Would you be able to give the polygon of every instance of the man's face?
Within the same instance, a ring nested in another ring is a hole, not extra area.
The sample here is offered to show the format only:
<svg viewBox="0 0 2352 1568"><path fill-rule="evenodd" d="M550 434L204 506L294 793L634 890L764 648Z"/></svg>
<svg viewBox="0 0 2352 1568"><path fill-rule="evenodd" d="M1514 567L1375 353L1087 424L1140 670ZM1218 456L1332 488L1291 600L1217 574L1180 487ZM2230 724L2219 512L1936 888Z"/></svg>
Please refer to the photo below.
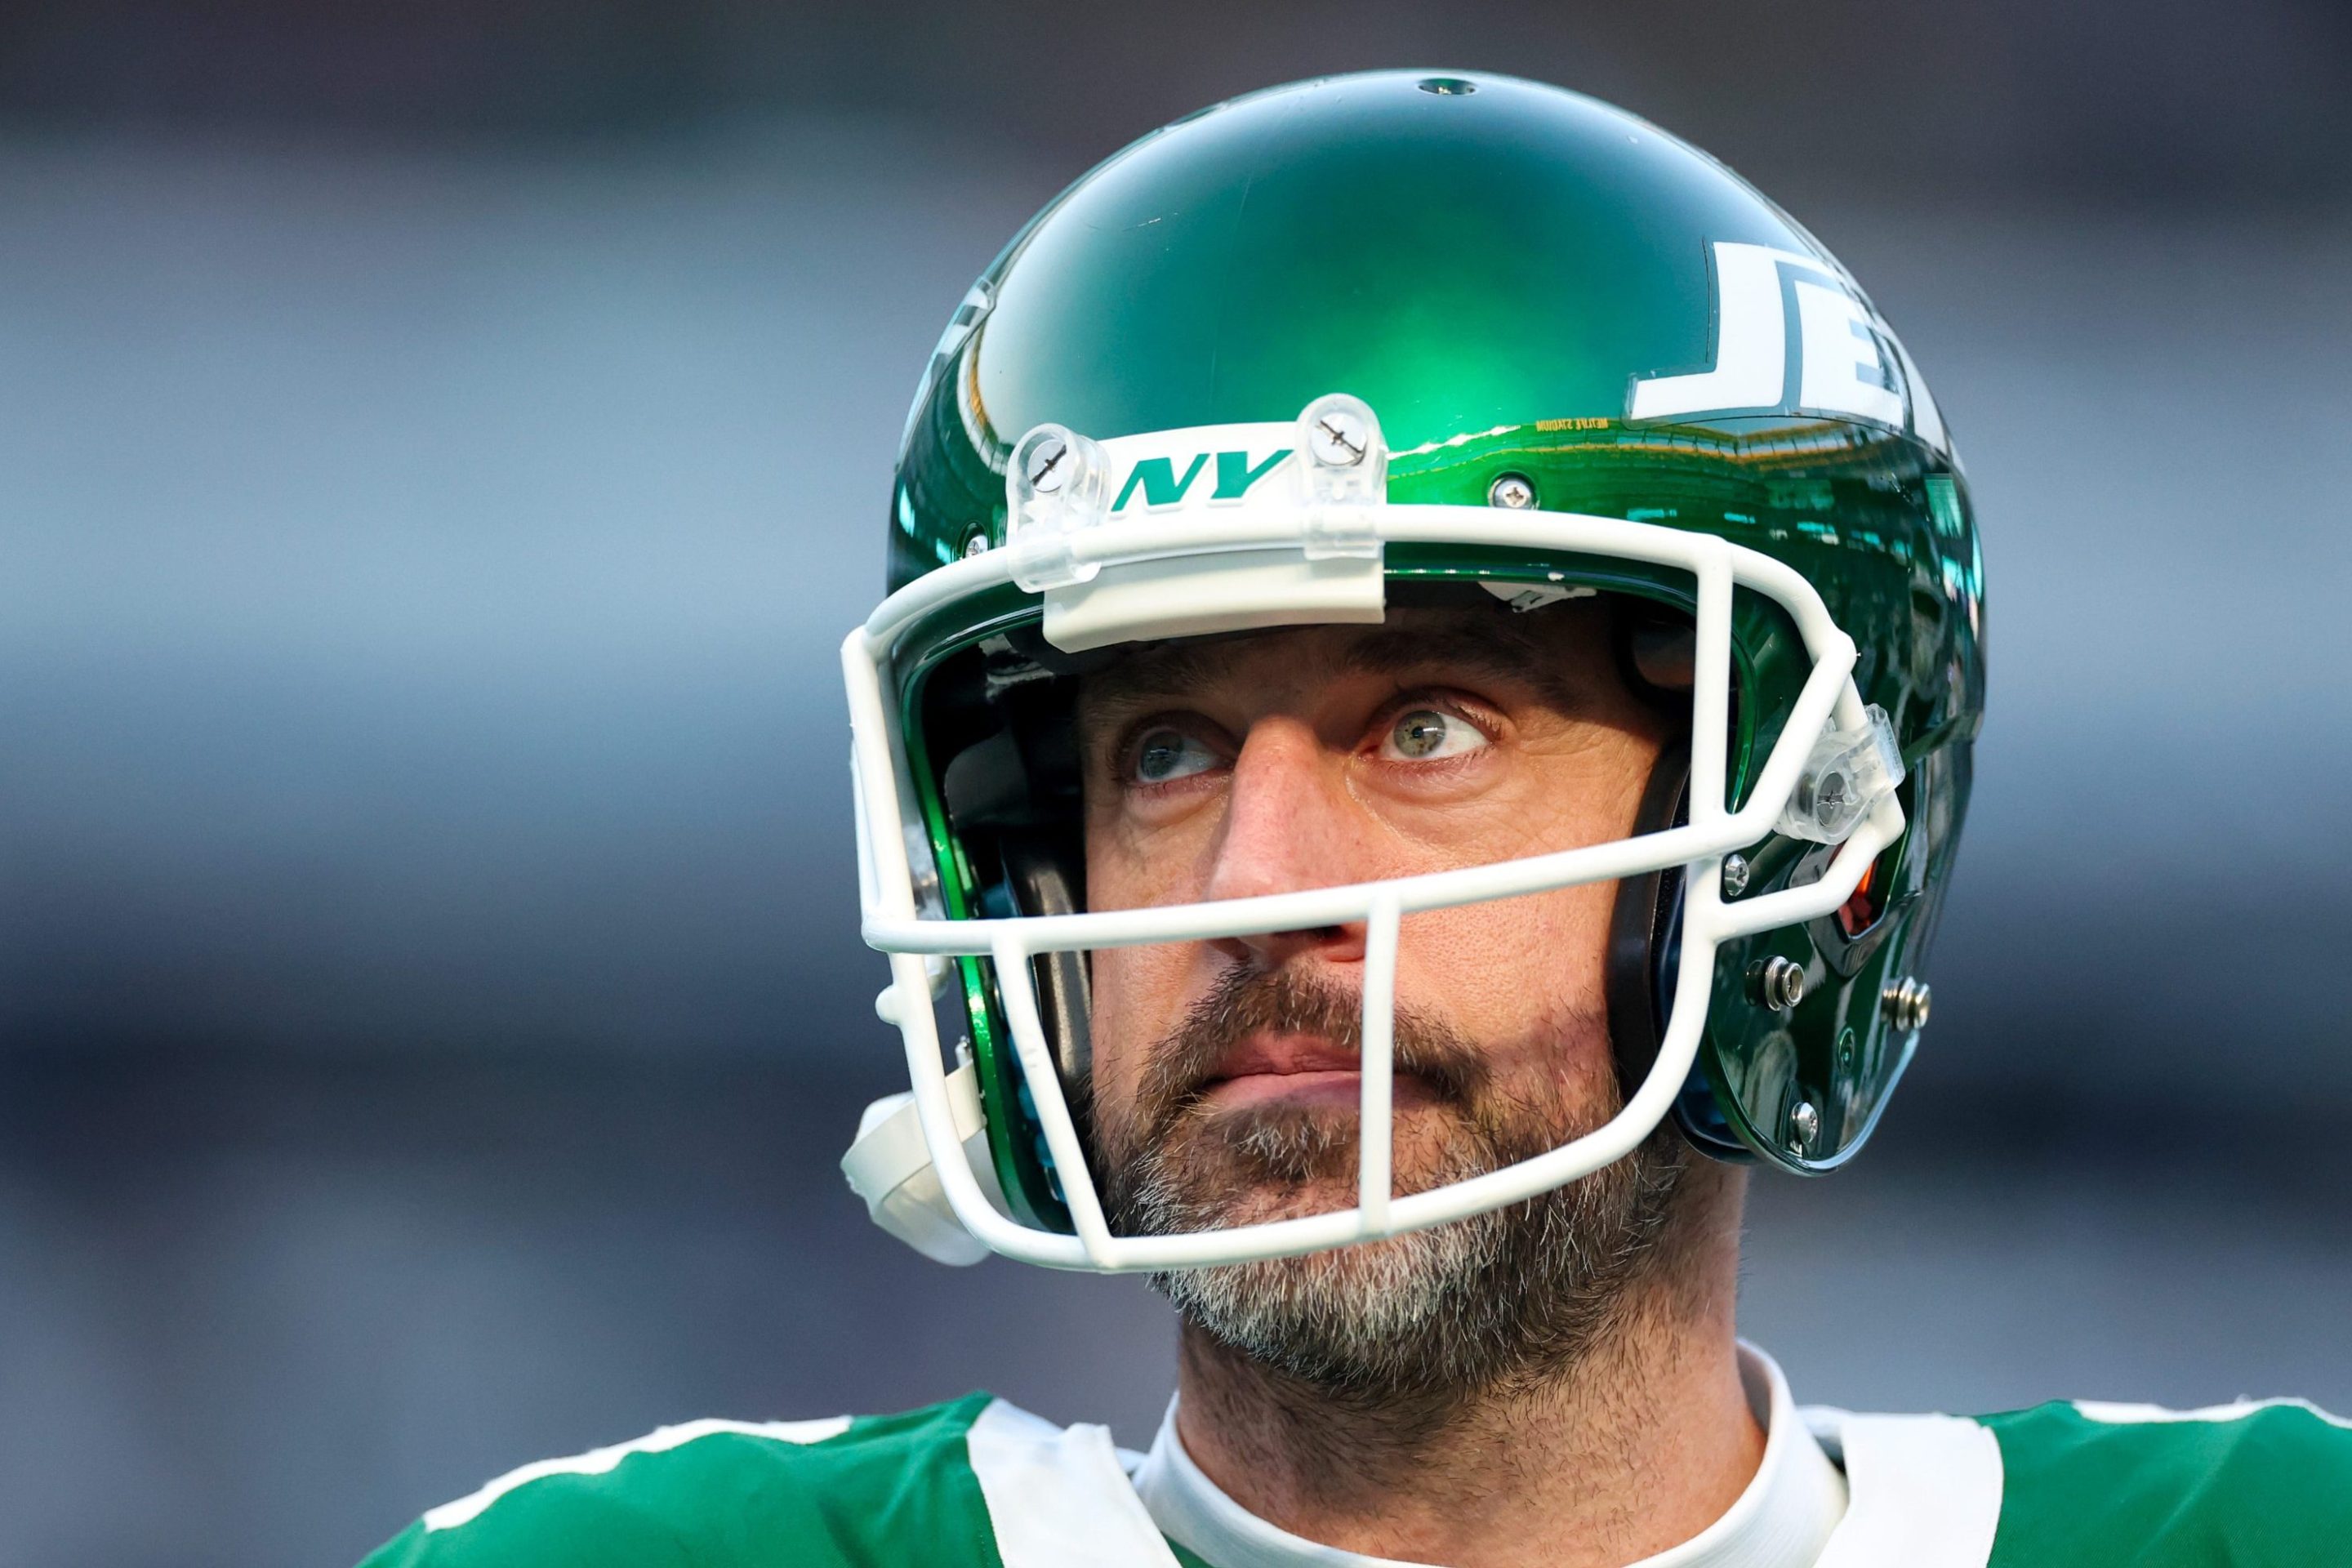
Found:
<svg viewBox="0 0 2352 1568"><path fill-rule="evenodd" d="M1482 865L1619 838L1631 832L1664 724L1617 676L1606 606L1584 599L1516 616L1502 608L1392 611L1383 626L1300 628L1143 650L1085 684L1080 704L1088 907L1097 911L1268 894ZM1325 1212L1353 1205L1363 927L1355 924L1220 941L1108 950L1093 955L1091 1113L1117 1224L1166 1232ZM1402 926L1396 979L1395 1189L1405 1194L1540 1152L1600 1124L1620 1103L1605 1025L1603 963L1613 885L1604 883L1409 916ZM1333 1255L1213 1271L1209 1292L1412 1296L1430 1272L1498 1266L1502 1232L1473 1224ZM1171 1282L1182 1305L1204 1289L1197 1275Z"/></svg>

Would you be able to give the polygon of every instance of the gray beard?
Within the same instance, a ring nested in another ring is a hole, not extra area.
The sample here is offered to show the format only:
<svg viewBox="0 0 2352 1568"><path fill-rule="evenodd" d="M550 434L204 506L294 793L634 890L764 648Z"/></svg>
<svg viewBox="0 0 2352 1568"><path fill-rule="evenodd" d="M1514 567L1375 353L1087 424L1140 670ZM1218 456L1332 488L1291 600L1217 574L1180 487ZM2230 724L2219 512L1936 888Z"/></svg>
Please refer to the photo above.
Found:
<svg viewBox="0 0 2352 1568"><path fill-rule="evenodd" d="M1433 1414L1488 1390L1535 1384L1565 1373L1612 1331L1664 1253L1690 1151L1664 1126L1631 1155L1576 1182L1510 1206L1427 1230L1323 1253L1160 1274L1152 1281L1190 1326L1223 1349L1330 1397L1392 1408L1417 1404ZM1209 1118L1178 1093L1157 1110L1147 1102L1136 1119L1156 1135L1111 1142L1107 1196L1114 1228L1127 1234L1173 1235L1294 1212L1265 1203L1316 1181L1351 1193L1357 1134L1353 1115L1278 1108ZM1475 1047L1400 1009L1396 1023L1398 1064L1435 1082L1458 1127L1437 1170L1416 1172L1412 1191L1464 1179L1541 1153L1598 1126L1618 1109L1614 1101L1578 1118L1487 1091ZM1169 1044L1164 1059L1198 1062L1256 1026L1309 1030L1348 1045L1357 1026L1355 999L1321 995L1278 976L1255 975L1204 1003Z"/></svg>

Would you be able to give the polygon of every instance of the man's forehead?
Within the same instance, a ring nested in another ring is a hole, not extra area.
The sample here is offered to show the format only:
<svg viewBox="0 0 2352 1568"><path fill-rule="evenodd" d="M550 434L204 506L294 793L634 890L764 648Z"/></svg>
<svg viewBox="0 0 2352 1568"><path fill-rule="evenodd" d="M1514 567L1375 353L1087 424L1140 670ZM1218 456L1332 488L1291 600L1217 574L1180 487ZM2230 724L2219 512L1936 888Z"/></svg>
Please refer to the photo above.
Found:
<svg viewBox="0 0 2352 1568"><path fill-rule="evenodd" d="M1563 666L1580 658L1607 658L1601 642L1574 634L1603 620L1597 600L1550 605L1529 614L1496 606L1391 608L1381 625L1296 626L1141 645L1085 679L1086 696L1092 702L1182 695L1262 676L1270 666L1293 678L1329 679L1350 674L1392 675L1449 667L1548 684L1568 672Z"/></svg>

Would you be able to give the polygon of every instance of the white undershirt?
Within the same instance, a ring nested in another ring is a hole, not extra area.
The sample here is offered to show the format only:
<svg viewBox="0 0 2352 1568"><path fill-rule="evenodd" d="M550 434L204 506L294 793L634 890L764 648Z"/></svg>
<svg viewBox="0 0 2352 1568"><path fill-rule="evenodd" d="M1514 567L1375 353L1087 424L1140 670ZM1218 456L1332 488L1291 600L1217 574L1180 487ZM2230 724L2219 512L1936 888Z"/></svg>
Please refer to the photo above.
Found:
<svg viewBox="0 0 2352 1568"><path fill-rule="evenodd" d="M1847 1509L1847 1482L1797 1414L1782 1372L1767 1354L1742 1342L1738 1365L1748 1402L1768 1439L1759 1471L1727 1511L1697 1536L1626 1568L1811 1568ZM1367 1556L1315 1542L1279 1529L1244 1510L1205 1476L1187 1454L1176 1432L1176 1405L1172 1400L1156 1439L1133 1479L1158 1529L1217 1568L1426 1568L1421 1565Z"/></svg>

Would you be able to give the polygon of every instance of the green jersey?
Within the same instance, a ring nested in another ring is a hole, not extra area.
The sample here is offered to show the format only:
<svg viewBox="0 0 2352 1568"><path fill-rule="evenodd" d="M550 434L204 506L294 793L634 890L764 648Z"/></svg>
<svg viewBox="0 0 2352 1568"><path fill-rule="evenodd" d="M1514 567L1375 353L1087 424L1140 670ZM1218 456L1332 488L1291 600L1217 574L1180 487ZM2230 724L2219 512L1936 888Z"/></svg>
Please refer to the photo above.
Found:
<svg viewBox="0 0 2352 1568"><path fill-rule="evenodd" d="M769 1423L710 1420L664 1428L635 1441L528 1466L430 1512L367 1561L363 1568L1217 1568L1164 1537L1134 1484L1139 1456L1116 1449L1103 1426L1057 1426L982 1393L946 1405L891 1416ZM1824 1568L2265 1568L2352 1563L2352 1424L2298 1401L2244 1404L2190 1412L2079 1402L1978 1418L1802 1411L1803 1421L1846 1477L1847 1509L1817 1561Z"/></svg>

